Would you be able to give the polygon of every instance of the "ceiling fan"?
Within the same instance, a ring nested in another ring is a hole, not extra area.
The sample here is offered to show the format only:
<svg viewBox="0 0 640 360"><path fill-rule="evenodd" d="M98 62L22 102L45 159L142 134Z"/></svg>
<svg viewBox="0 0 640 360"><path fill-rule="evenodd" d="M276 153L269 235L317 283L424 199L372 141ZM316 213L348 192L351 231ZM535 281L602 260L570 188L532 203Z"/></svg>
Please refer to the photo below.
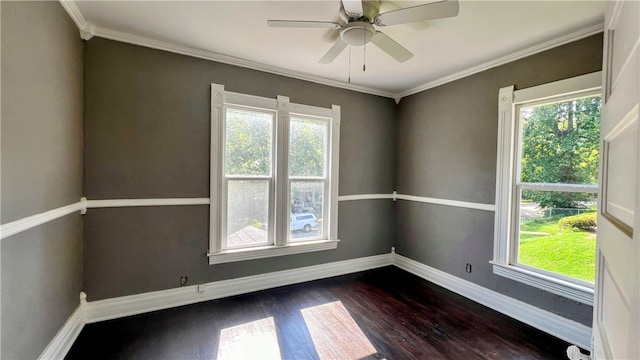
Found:
<svg viewBox="0 0 640 360"><path fill-rule="evenodd" d="M380 13L380 0L341 0L340 15L341 22L296 20L267 20L268 25L272 27L287 28L325 28L339 31L339 38L324 56L320 59L320 63L332 63L348 45L355 46L362 46L370 42L377 46L399 62L404 62L413 57L412 53L390 37L375 28L375 26L381 27L457 16L459 11L459 5L457 0L443 0L396 10Z"/></svg>

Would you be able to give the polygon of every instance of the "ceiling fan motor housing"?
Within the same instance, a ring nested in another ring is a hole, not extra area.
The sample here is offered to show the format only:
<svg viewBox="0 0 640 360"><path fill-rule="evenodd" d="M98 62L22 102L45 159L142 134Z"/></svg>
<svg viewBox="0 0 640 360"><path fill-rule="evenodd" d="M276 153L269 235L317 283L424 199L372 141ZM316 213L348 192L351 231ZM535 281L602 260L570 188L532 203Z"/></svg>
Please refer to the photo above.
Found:
<svg viewBox="0 0 640 360"><path fill-rule="evenodd" d="M342 28L341 32L341 36L344 41L350 45L355 46L362 46L367 43L371 41L371 40L375 34L375 30L373 26L369 23L361 21L355 21L347 24Z"/></svg>

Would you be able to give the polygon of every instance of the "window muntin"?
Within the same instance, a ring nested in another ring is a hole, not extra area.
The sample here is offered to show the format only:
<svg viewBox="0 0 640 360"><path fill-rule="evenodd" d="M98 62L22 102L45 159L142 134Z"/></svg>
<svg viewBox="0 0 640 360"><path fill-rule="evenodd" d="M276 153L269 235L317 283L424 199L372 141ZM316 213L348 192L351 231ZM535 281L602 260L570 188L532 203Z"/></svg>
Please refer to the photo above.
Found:
<svg viewBox="0 0 640 360"><path fill-rule="evenodd" d="M510 264L524 267L569 281L592 286L595 275L595 227L591 229L559 226L576 218L560 219L582 213L585 219L596 215L599 150L600 95L590 93L547 99L543 102L518 104L515 109L518 117L517 132L516 182L513 190L516 203L513 213L514 232L513 236L514 242L510 256ZM537 211L531 211L531 204L536 204Z"/></svg>

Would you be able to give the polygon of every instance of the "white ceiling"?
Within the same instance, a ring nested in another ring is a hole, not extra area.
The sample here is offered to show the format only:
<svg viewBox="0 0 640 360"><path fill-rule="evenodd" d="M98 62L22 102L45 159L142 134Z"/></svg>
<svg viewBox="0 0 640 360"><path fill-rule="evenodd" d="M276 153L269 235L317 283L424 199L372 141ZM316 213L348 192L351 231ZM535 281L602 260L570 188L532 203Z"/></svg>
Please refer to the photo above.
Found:
<svg viewBox="0 0 640 360"><path fill-rule="evenodd" d="M406 63L398 63L371 43L366 46L366 72L362 71L364 48L352 47L350 67L348 48L330 65L317 62L332 45L325 38L326 29L291 29L271 28L267 26L267 19L284 19L334 21L338 19L339 0L313 1L237 1L76 1L77 8L71 3L63 3L82 29L93 35L208 57L242 65L362 90L368 92L395 97L408 94L461 73L483 68L500 60L512 59L515 55L545 48L550 45L596 32L603 25L604 1L460 1L459 16L452 18L379 28L416 55ZM426 3L431 1L381 1L381 12ZM352 84L347 84L350 68Z"/></svg>

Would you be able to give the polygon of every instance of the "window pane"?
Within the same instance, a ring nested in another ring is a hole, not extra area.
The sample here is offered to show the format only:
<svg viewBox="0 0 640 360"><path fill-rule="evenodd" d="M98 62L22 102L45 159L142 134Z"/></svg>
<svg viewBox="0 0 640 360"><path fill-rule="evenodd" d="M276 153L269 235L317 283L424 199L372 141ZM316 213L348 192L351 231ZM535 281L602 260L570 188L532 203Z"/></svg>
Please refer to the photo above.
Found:
<svg viewBox="0 0 640 360"><path fill-rule="evenodd" d="M520 108L520 114L522 130L521 177L521 182L540 183L597 184L598 176L599 143L600 125L600 96L595 96L552 104L524 107Z"/></svg>
<svg viewBox="0 0 640 360"><path fill-rule="evenodd" d="M292 241L298 241L313 238L318 238L323 236L322 229L324 202L324 183L321 181L291 181L291 194L290 237Z"/></svg>
<svg viewBox="0 0 640 360"><path fill-rule="evenodd" d="M518 263L538 268L570 277L593 283L595 276L596 230L597 205L596 194L529 190L523 190L520 208L520 225L518 255ZM564 206L554 206L554 202Z"/></svg>
<svg viewBox="0 0 640 360"><path fill-rule="evenodd" d="M258 175L267 176L271 175L272 141L273 115L274 114L229 108L226 111L226 152L225 163L226 175L233 175L254 176Z"/></svg>
<svg viewBox="0 0 640 360"><path fill-rule="evenodd" d="M289 172L290 176L310 176L323 177L325 173L325 157L327 138L327 130L328 126L326 121L322 121L298 118L291 117L290 122L289 166Z"/></svg>
<svg viewBox="0 0 640 360"><path fill-rule="evenodd" d="M269 180L229 180L228 185L227 228L227 248L257 245L266 245L268 242L267 230L269 203Z"/></svg>

